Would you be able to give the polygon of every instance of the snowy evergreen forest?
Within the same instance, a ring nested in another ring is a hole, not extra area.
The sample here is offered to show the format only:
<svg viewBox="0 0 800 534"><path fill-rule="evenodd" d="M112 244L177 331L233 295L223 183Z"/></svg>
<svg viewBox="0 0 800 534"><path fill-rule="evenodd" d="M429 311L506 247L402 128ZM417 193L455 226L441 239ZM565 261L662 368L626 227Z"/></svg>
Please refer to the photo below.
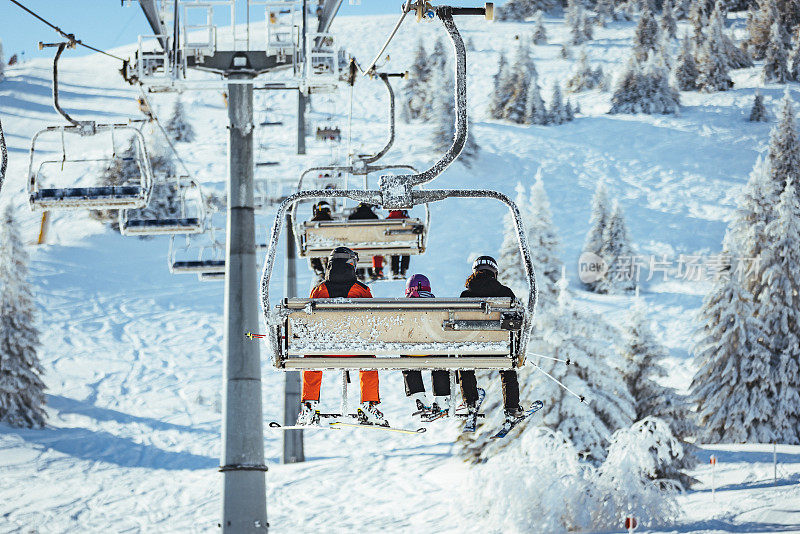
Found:
<svg viewBox="0 0 800 534"><path fill-rule="evenodd" d="M418 436L342 429L304 431L306 462L281 465L281 432L267 428L264 439L271 529L278 532L620 532L631 516L648 532L790 532L800 526L800 4L778 0L507 0L498 4L494 24L466 17L458 22L468 51L468 138L459 159L429 188L492 189L508 195L519 207L534 266L538 298L526 363L518 371L521 404L541 400L544 406L502 439L492 438L503 423L503 389L498 371L476 372L486 394L476 432L462 432L463 420L444 418L423 425L405 394L401 372L380 371L380 408L394 427L428 429ZM113 58L95 56L91 65L65 56L61 64L68 108L79 117L152 118L141 125L155 182L147 206L127 211L130 219L178 220L187 217L186 178L203 183L204 235L122 238L119 209L51 212L47 222L27 208L28 143L35 132L60 120L50 109L50 58L7 64L0 41L0 116L10 150L0 242L0 464L6 482L0 490L0 532L161 531L213 530L218 522L223 332L223 286L168 272L174 259L225 258L228 93L213 90L149 94L150 110L119 76ZM386 136L386 92L380 83L366 78L330 96L311 94L306 116L306 155L295 150L297 92L255 91L255 180L287 180L290 192L304 168L345 162L346 154L371 154ZM397 99L397 139L384 160L427 169L451 145L455 132L453 49L439 23L418 24L409 17L386 52L385 70L410 73L391 80ZM424 273L437 297L458 297L476 256L491 254L499 264L498 280L525 301L529 289L512 216L495 201L451 199L433 205L426 254L411 257L409 274ZM379 47L396 20L395 15L337 17L332 34L363 65ZM136 185L141 174L138 145L125 137L113 159L99 160L75 178L79 187ZM273 368L268 343L261 347L264 421L282 421L284 375ZM259 271L281 190L264 187L256 217ZM325 372L322 389L323 412L339 409L340 373ZM405 281L370 282L375 297L403 297ZM275 305L283 296L283 236L270 293ZM301 296L316 281L302 257L297 262ZM341 128L342 141L314 139L318 126ZM100 152L83 138L69 142L89 158ZM359 381L352 378L350 402L355 405ZM128 57L137 49L128 44L115 51Z"/></svg>

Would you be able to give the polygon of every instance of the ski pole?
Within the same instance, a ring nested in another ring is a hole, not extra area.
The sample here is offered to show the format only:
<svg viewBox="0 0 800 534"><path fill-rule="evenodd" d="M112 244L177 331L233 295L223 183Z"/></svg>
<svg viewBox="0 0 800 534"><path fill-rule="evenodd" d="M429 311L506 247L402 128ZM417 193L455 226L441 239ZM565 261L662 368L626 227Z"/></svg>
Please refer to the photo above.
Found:
<svg viewBox="0 0 800 534"><path fill-rule="evenodd" d="M569 393L579 399L581 403L586 403L585 397L574 392L566 386L561 382L545 371L542 368L535 364L531 363L533 366L552 380Z"/></svg>
<svg viewBox="0 0 800 534"><path fill-rule="evenodd" d="M556 357L547 356L536 353L528 352L528 355L534 356L540 358L566 363L564 364L569 365L573 364L569 358L565 359L556 358Z"/></svg>

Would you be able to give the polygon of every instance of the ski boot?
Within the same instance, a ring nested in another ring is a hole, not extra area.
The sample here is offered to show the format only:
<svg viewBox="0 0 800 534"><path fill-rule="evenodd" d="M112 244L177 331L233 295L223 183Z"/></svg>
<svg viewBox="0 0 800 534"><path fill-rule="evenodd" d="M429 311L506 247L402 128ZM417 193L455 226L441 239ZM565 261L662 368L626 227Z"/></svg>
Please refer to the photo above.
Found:
<svg viewBox="0 0 800 534"><path fill-rule="evenodd" d="M504 410L505 420L501 429L501 432L507 433L515 426L524 419L525 419L528 414L521 406L517 406L517 408L513 410Z"/></svg>
<svg viewBox="0 0 800 534"><path fill-rule="evenodd" d="M381 411L377 409L377 402L362 402L358 410L358 418L360 423L365 424L369 424L388 427L389 425Z"/></svg>
<svg viewBox="0 0 800 534"><path fill-rule="evenodd" d="M432 421L449 415L450 397L448 396L436 396L430 408L428 418L427 416L427 421Z"/></svg>
<svg viewBox="0 0 800 534"><path fill-rule="evenodd" d="M476 429L479 410L482 403L485 397L485 390L478 388L478 398L474 404L465 403L467 408L467 414L465 418L465 424L462 432L474 432Z"/></svg>
<svg viewBox="0 0 800 534"><path fill-rule="evenodd" d="M319 401L308 400L303 402L297 420L297 425L310 426L319 425L320 421L320 412L318 408Z"/></svg>
<svg viewBox="0 0 800 534"><path fill-rule="evenodd" d="M412 416L417 416L422 417L432 409L429 403L425 392L415 393L416 394L411 395L411 399L414 403L415 410L412 414Z"/></svg>

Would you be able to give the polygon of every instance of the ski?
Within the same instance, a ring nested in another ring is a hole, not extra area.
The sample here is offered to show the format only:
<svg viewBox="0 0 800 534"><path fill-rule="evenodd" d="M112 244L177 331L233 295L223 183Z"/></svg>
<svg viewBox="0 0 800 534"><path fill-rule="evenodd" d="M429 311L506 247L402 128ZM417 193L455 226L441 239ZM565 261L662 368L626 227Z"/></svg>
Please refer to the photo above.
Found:
<svg viewBox="0 0 800 534"><path fill-rule="evenodd" d="M526 410L524 415L513 422L511 426L507 428L505 426L498 431L492 438L503 438L520 423L538 411L543 407L543 403L540 399L532 403L530 408Z"/></svg>
<svg viewBox="0 0 800 534"><path fill-rule="evenodd" d="M424 426L417 429L406 429L387 426L376 425L367 423L351 423L336 421L329 424L330 427L335 428L362 428L387 431L408 434L420 434L426 432L426 428Z"/></svg>
<svg viewBox="0 0 800 534"><path fill-rule="evenodd" d="M469 417L469 413L465 415L466 421L462 432L474 432L476 428L477 422L477 413L474 418ZM485 390L481 388L478 388L478 398L476 402L475 410L478 412L485 398Z"/></svg>
<svg viewBox="0 0 800 534"><path fill-rule="evenodd" d="M284 426L274 421L269 423L268 427L271 429L284 431L289 430L334 430L337 429L329 424L319 425L288 425Z"/></svg>

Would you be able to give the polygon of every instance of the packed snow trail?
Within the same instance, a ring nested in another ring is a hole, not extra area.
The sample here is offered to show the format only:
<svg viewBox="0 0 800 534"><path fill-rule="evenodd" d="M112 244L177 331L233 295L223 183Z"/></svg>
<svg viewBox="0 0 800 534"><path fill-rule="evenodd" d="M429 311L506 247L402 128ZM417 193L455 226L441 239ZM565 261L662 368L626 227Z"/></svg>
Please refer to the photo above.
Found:
<svg viewBox="0 0 800 534"><path fill-rule="evenodd" d="M36 285L44 343L41 352L49 394L50 427L43 430L19 430L0 425L0 532L105 532L203 532L215 530L219 514L219 440L221 397L222 284L199 284L193 276L170 276L166 266L167 240L121 238L79 213L54 216L47 246L32 248L32 279ZM464 33L478 49L469 55L471 126L482 150L471 171L456 162L434 186L494 188L513 196L517 180L528 184L540 166L571 279L588 225L591 198L598 179L606 179L610 194L620 198L637 251L676 259L679 254L713 254L718 251L734 199L768 137L770 125L745 122L758 79L758 68L734 72L735 90L721 94L684 93L680 116L607 116L609 94L593 91L574 96L586 116L559 127L522 127L485 120L484 106L500 49L515 47L514 35L531 31L530 25L500 24L489 26L465 20ZM279 465L280 433L265 432L269 518L273 532L422 532L464 532L474 519L462 509L469 468L450 452L461 422L436 421L419 437L372 432L307 432L305 464ZM718 446L702 453L718 455L716 505L709 496L710 474L705 463L695 473L702 484L680 499L687 516L674 529L687 532L800 531L800 447L780 447L779 484L773 488L769 446ZM458 295L474 255L498 252L502 239L502 206L486 201L453 200L432 205L432 230L427 254L412 259L411 271L427 274L437 295ZM50 62L35 60L9 69L0 87L0 108L11 158L3 195L17 206L25 237L31 242L38 233L39 215L28 211L24 190L29 139L40 127L61 122L50 106ZM90 62L65 56L60 65L62 103L77 118L111 120L137 116L134 90L123 84L111 59L93 56ZM670 348L670 384L685 388L695 369L686 356L695 314L707 285L657 277L646 284L643 295L658 326L657 338ZM199 138L191 145L179 143L177 148L201 180L222 191L226 172L226 111L220 94L213 92L184 92L183 100ZM358 82L354 104L353 136L357 146L372 148L384 140L386 101L382 85ZM338 18L333 28L359 59L372 55L395 21L394 16L369 18L373 32L363 33L364 19ZM586 46L591 59L610 71L625 66L633 23L613 23ZM567 34L561 20L547 19L550 44L537 47L536 62L544 95L571 65L559 55ZM384 160L423 167L436 159L426 148L430 126L398 124L397 142ZM310 143L310 157L293 156L292 135L277 128L263 133L268 153L282 153L280 172L296 175L306 166L328 163L328 148ZM399 373L381 373L382 409L393 426L414 427ZM388 51L396 68L408 66L418 37L430 45L442 28L406 22ZM264 420L281 419L284 374L273 370L263 349ZM625 317L631 299L580 294L581 304L614 320ZM295 101L289 94L264 97L287 126L293 122ZM326 372L322 401L330 410L338 406L339 374ZM401 296L403 282L373 284L376 296ZM163 119L172 106L172 96L155 95L152 102ZM760 89L770 109L783 92L778 85ZM309 271L300 263L300 290L310 285ZM346 123L344 98L335 120ZM257 218L264 228L272 222L268 213ZM89 172L79 185L90 185L95 177ZM134 49L130 45L114 52L127 56ZM310 120L325 120L322 111L314 111Z"/></svg>

